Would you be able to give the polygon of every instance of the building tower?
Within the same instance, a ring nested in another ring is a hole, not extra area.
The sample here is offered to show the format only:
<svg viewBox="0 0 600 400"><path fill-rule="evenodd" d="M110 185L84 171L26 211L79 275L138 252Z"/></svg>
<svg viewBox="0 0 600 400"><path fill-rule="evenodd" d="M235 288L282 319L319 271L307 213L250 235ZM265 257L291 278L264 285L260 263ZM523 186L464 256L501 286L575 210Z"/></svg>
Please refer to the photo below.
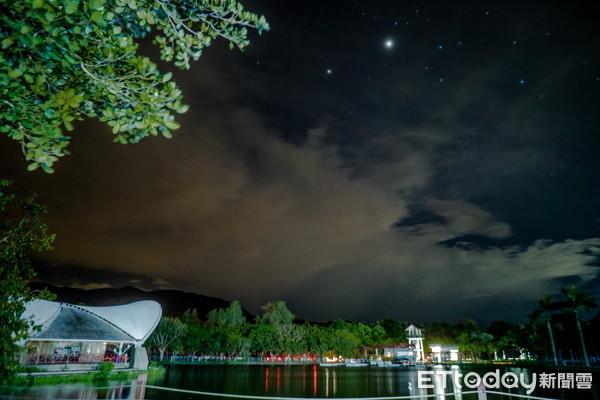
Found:
<svg viewBox="0 0 600 400"><path fill-rule="evenodd" d="M405 330L407 339L410 344L414 345L415 357L415 362L424 362L425 360L423 343L424 337L422 334L423 328L411 322Z"/></svg>

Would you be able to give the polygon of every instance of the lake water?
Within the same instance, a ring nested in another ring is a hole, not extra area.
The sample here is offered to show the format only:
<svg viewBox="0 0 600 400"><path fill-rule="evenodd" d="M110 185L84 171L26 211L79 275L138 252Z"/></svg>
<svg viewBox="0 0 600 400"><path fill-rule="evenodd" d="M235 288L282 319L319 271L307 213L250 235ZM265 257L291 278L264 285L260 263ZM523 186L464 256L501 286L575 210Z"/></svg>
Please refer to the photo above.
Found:
<svg viewBox="0 0 600 400"><path fill-rule="evenodd" d="M519 387L507 389L490 389L526 395L526 388L510 380L514 377L524 380L526 384L531 384L533 374L536 373L536 388L530 395L557 399L578 400L600 400L599 381L600 375L597 371L589 375L583 375L584 371L573 371L571 375L557 376L556 371L495 367L441 367L421 369L407 368L351 367L322 367L311 365L182 365L169 367L165 376L149 381L144 374L129 382L111 382L100 388L93 384L75 384L44 386L29 388L0 388L0 399L170 399L174 400L193 399L218 399L222 398L189 393L182 393L159 390L148 386L157 386L205 392L280 397L313 398L342 398L383 397L436 394L436 400L477 400L477 394L468 394L464 392L476 390L468 388L463 376L470 373L471 378L482 377L487 373L492 373L487 381L491 383L496 375L510 385ZM548 375L549 381L555 389L539 388L541 373L554 373L554 380ZM488 393L488 400L496 400L513 398ZM562 386L573 387L558 389L559 379ZM591 386L591 390L577 387ZM434 387L423 388L424 383Z"/></svg>

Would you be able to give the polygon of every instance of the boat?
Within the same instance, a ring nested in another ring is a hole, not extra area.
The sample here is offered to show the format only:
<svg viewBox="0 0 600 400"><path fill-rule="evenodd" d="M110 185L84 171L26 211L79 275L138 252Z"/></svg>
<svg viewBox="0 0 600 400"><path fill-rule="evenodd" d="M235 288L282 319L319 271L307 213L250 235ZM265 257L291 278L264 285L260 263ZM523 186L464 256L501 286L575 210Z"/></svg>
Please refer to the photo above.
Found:
<svg viewBox="0 0 600 400"><path fill-rule="evenodd" d="M346 365L346 364L343 357L339 357L335 356L333 357L323 357L323 361L318 366L327 367L342 366Z"/></svg>
<svg viewBox="0 0 600 400"><path fill-rule="evenodd" d="M365 359L347 359L346 362L346 366L349 367L361 367L368 366L370 365L369 360Z"/></svg>
<svg viewBox="0 0 600 400"><path fill-rule="evenodd" d="M391 361L389 360L385 361L382 361L376 364L377 367L385 367L383 368L392 367L398 367L401 365L397 364L395 364Z"/></svg>
<svg viewBox="0 0 600 400"><path fill-rule="evenodd" d="M331 367L340 366L344 366L347 364L344 362L323 362L318 364L320 365L318 366L325 367Z"/></svg>

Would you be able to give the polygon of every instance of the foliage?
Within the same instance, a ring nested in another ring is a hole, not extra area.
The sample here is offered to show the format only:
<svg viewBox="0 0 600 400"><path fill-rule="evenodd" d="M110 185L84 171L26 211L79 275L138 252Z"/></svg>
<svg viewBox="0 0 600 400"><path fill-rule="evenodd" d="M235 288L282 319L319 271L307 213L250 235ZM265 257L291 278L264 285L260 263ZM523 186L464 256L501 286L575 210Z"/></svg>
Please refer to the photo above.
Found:
<svg viewBox="0 0 600 400"><path fill-rule="evenodd" d="M549 341L553 359L554 365L557 366L558 364L556 349L552 327L551 320L551 313L558 310L560 308L560 304L552 301L552 295L548 294L538 302L538 307L543 318L545 322L548 334Z"/></svg>
<svg viewBox="0 0 600 400"><path fill-rule="evenodd" d="M11 182L4 180L0 180L0 383L13 376L18 366L15 356L20 350L17 342L27 337L28 332L33 327L31 321L21 319L27 303L37 297L50 297L48 292L34 293L28 287L28 283L36 275L26 254L30 251L44 251L49 250L55 236L49 233L47 225L42 222L42 215L46 212L46 208L36 203L36 196L31 193L18 204L14 205L15 196L4 192Z"/></svg>
<svg viewBox="0 0 600 400"><path fill-rule="evenodd" d="M20 376L11 381L10 383L17 386L48 385L72 383L85 382L90 382L100 380L109 380L113 381L118 380L130 380L136 378L140 373L140 371L130 371L120 371L116 373L112 373L103 378L101 371L93 371L85 373L81 373L65 375L57 375L27 376ZM161 366L153 366L151 365L147 373L150 376L159 376L165 373L165 368Z"/></svg>
<svg viewBox="0 0 600 400"><path fill-rule="evenodd" d="M571 312L574 316L582 350L583 360L584 358L584 364L588 367L590 366L582 328L581 325L579 312L588 312L593 308L597 307L594 297L589 294L579 290L576 286L569 286L571 287L560 289L565 298L565 302L560 303L564 310Z"/></svg>
<svg viewBox="0 0 600 400"><path fill-rule="evenodd" d="M594 297L587 293L582 291L575 286L571 286L566 288L562 288L560 291L565 297L565 302L559 302L559 306L566 310L570 311L576 314L589 311L592 309L597 307Z"/></svg>
<svg viewBox="0 0 600 400"><path fill-rule="evenodd" d="M260 308L264 310L263 314L256 316L256 320L257 324L262 325L269 325L274 327L280 325L287 325L293 323L295 317L293 313L288 309L285 302L280 301L276 302L270 302Z"/></svg>
<svg viewBox="0 0 600 400"><path fill-rule="evenodd" d="M381 326L385 331L385 333L388 338L386 341L391 342L403 342L406 338L406 332L405 330L408 324L406 322L396 321L395 319L387 317L377 321L377 325Z"/></svg>
<svg viewBox="0 0 600 400"><path fill-rule="evenodd" d="M165 352L169 346L173 344L174 341L182 339L185 336L187 329L186 325L184 324L177 318L163 317L148 339L146 344L149 348L157 349L160 354L160 360L163 360Z"/></svg>
<svg viewBox="0 0 600 400"><path fill-rule="evenodd" d="M211 330L207 329L201 325L195 324L190 324L184 322L187 327L187 331L185 336L183 339L183 344L185 349L188 354L196 355L200 351L208 349L213 341L213 336Z"/></svg>
<svg viewBox="0 0 600 400"><path fill-rule="evenodd" d="M179 127L172 113L184 113L188 107L182 104L181 90L171 81L172 73L163 74L149 58L139 54L136 41L154 33L153 43L159 47L161 59L172 62L181 69L189 69L191 60L197 60L205 47L218 37L224 37L233 46L242 49L248 45L248 28L255 28L260 32L270 29L264 17L248 12L235 0L9 0L2 5L0 39L0 79L3 100L0 104L0 131L20 142L31 171L39 167L50 173L55 162L66 153L70 138L64 133L74 129L73 122L88 117L97 118L111 126L115 142L133 144L150 135L171 137L171 132Z"/></svg>
<svg viewBox="0 0 600 400"><path fill-rule="evenodd" d="M187 309L184 313L181 318L181 322L189 326L190 325L200 325L201 321L199 317L198 318L198 313L196 308L192 309Z"/></svg>
<svg viewBox="0 0 600 400"><path fill-rule="evenodd" d="M277 346L275 332L274 328L272 326L262 325L257 325L252 328L249 335L249 339L251 340L253 349L263 355L268 352L272 355L281 351Z"/></svg>
<svg viewBox="0 0 600 400"><path fill-rule="evenodd" d="M97 368L97 370L96 379L101 380L106 380L112 373L112 372L115 368L115 364L111 362L105 362L100 364Z"/></svg>
<svg viewBox="0 0 600 400"><path fill-rule="evenodd" d="M314 324L306 323L302 325L303 335L308 351L314 353L319 356L323 356L328 350L332 349L333 345L333 337L330 329Z"/></svg>
<svg viewBox="0 0 600 400"><path fill-rule="evenodd" d="M424 344L426 348L431 344L452 344L456 343L456 338L461 334L464 329L464 327L460 325L452 325L448 323L430 322L424 324L423 328L426 333L425 337Z"/></svg>
<svg viewBox="0 0 600 400"><path fill-rule="evenodd" d="M493 346L503 356L510 359L518 359L524 350L524 345L522 341L523 333L522 327L519 325L503 321L495 321L490 324L486 330L486 333L491 334L495 339Z"/></svg>
<svg viewBox="0 0 600 400"><path fill-rule="evenodd" d="M240 327L246 324L246 319L244 315L239 301L232 301L227 308L219 309L215 309L210 311L207 316L208 322L213 325L223 327L231 326L235 326Z"/></svg>
<svg viewBox="0 0 600 400"><path fill-rule="evenodd" d="M274 327L275 335L277 342L277 346L279 347L280 351L286 354L301 354L306 351L302 331L297 325L291 323L289 324L281 324Z"/></svg>
<svg viewBox="0 0 600 400"><path fill-rule="evenodd" d="M598 317L589 321L582 321L579 313L589 311L597 306L594 297L573 286L560 290L564 300L553 301L554 295L545 295L538 303L538 308L528 315L528 321L523 330L527 332L521 336L521 342L525 348L540 360L553 360L556 366L565 361L565 357L571 358L582 358L585 365L589 364L584 336L593 337L600 335L600 326L594 328L594 322ZM577 347L581 348L581 353L577 354ZM594 352L598 351L599 347L594 347ZM591 346L596 346L594 341Z"/></svg>
<svg viewBox="0 0 600 400"><path fill-rule="evenodd" d="M405 331L406 323L387 318L369 324L339 320L326 324L304 322L300 324L294 323L294 315L283 302L271 302L261 308L265 311L256 317L256 323L240 325L225 322L233 319L225 317L227 309L237 310L234 315L244 315L238 302L233 302L228 308L212 310L207 321L201 321L192 310L186 311L180 320L187 326L187 335L183 338L184 350L191 355L201 355L222 358L238 358L247 359L251 354L255 357L295 355L300 356L309 354L323 357L327 354L349 357L363 357L361 347L389 343L406 343ZM454 324L435 322L424 323L426 341L425 353L430 343L458 344L464 356L475 361L493 360L494 354L517 363L524 354L531 354L541 360L544 353L548 356L549 348L545 321L543 311L539 308L528 316L529 320L525 325L499 321L492 322L485 330L472 321ZM557 342L564 352L577 346L577 336L571 326L574 313L548 314L554 329L559 333ZM600 332L600 313L594 319L582 325L582 329L590 337L596 337ZM556 310L557 305L551 302L550 310ZM546 304L540 301L539 306Z"/></svg>
<svg viewBox="0 0 600 400"><path fill-rule="evenodd" d="M491 361L490 354L496 350L494 343L494 336L481 330L474 321L469 321L466 325L464 332L459 335L456 339L460 349L462 351L470 353L475 362L483 356L485 356Z"/></svg>
<svg viewBox="0 0 600 400"><path fill-rule="evenodd" d="M332 344L331 348L336 354L348 357L356 355L359 355L358 348L362 346L360 340L347 329L334 329L332 333Z"/></svg>

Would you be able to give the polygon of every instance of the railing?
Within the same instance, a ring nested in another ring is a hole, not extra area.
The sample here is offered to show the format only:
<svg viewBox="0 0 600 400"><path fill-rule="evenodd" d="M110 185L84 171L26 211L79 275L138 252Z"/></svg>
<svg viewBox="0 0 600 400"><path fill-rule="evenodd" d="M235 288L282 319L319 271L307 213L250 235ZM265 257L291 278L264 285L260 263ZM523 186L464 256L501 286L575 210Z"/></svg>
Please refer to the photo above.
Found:
<svg viewBox="0 0 600 400"><path fill-rule="evenodd" d="M64 354L38 354L22 354L20 358L21 364L31 365L64 364L86 364L108 362L112 362L116 364L125 363L129 363L128 355L119 356L114 354L80 354L76 353Z"/></svg>
<svg viewBox="0 0 600 400"><path fill-rule="evenodd" d="M549 398L495 391L488 391L483 387L479 387L478 390L467 391L456 393L430 394L422 395L379 397L343 398L338 398L338 400L409 400L435 398L441 399L445 396L452 396L477 394L477 400L487 400L487 393L505 396L537 400L557 400ZM332 398L322 398L314 397L308 398L288 397L266 396L246 395L208 392L148 385L144 385L145 389L151 389L198 395L199 396L221 397L254 400L332 400Z"/></svg>
<svg viewBox="0 0 600 400"><path fill-rule="evenodd" d="M135 380L131 384L119 385L118 389L121 390L125 387L130 387L134 396L127 397L133 399L146 399L146 389L182 393L190 395L213 397L245 399L248 400L392 400L443 399L447 396L452 397L467 395L477 395L477 400L488 400L488 394L534 400L558 400L554 398L550 398L497 391L488 391L482 385L476 390L457 392L417 395L394 396L382 397L347 397L340 398L324 397L310 397L306 398L296 397L264 396L209 392L150 385L145 384L147 375L143 374ZM109 387L86 387L87 391L94 389L98 390L115 389L115 387L111 386ZM33 386L32 390L38 389L47 390L47 387L41 386ZM191 397L187 396L185 397L194 400L195 396ZM117 397L106 397L109 398L119 398Z"/></svg>

